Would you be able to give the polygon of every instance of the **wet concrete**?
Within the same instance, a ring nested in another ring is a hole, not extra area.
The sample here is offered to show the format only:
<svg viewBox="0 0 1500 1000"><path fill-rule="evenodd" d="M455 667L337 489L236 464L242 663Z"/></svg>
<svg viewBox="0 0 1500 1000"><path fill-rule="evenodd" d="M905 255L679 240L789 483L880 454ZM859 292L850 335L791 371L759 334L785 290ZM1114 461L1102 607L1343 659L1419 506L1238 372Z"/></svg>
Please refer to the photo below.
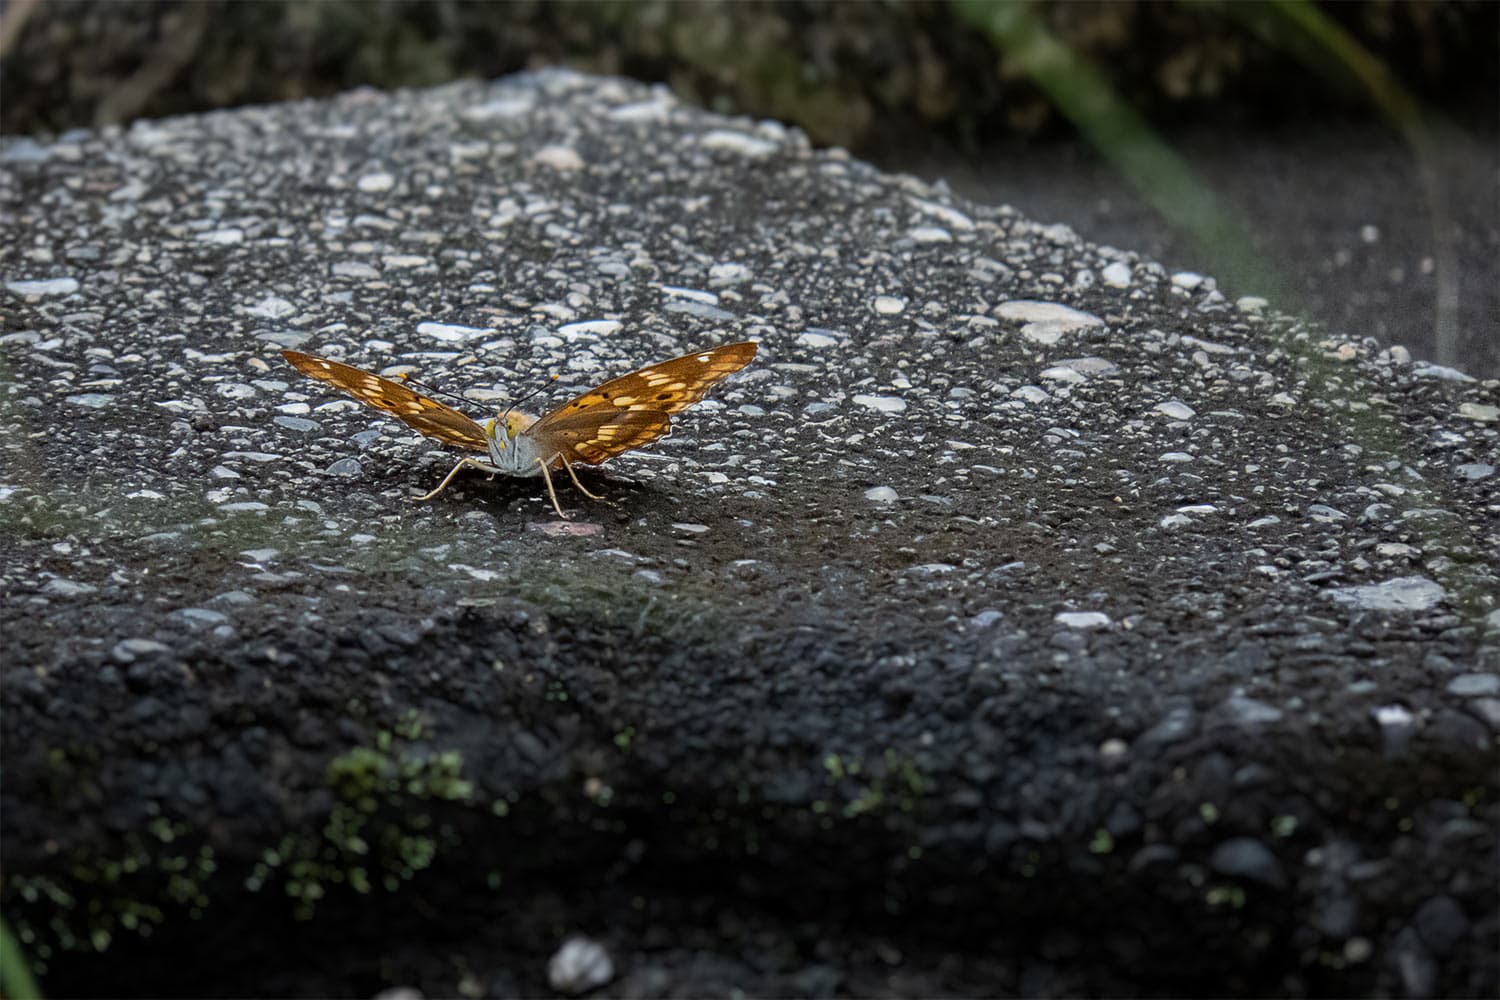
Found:
<svg viewBox="0 0 1500 1000"><path fill-rule="evenodd" d="M1496 732L1500 729L1498 386L1376 345L1323 336L1255 301L1227 301L1215 283L807 145L794 131L701 113L629 82L550 74L176 119L0 149L5 216L3 373L4 881L0 903L53 994L372 994L394 985L471 996L588 988L588 964L547 963L575 933L603 946L620 995L1140 993L1481 995L1495 991ZM288 346L463 393L479 418L541 384L551 404L644 363L743 338L760 342L757 362L677 418L675 435L584 480L603 502L560 487L569 522L555 518L539 481L474 477L418 506L457 456L285 366Z"/></svg>

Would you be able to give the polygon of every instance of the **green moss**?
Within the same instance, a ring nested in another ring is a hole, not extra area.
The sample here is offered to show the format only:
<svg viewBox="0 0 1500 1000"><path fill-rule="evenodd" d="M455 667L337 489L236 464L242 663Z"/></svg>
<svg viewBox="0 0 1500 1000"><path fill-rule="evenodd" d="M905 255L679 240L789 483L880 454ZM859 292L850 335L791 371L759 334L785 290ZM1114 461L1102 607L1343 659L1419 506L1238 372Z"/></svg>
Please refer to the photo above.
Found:
<svg viewBox="0 0 1500 1000"><path fill-rule="evenodd" d="M1244 889L1237 886L1217 885L1210 888L1205 897L1208 904L1215 907L1228 907L1235 910L1243 908L1246 902L1246 895Z"/></svg>
<svg viewBox="0 0 1500 1000"><path fill-rule="evenodd" d="M1281 815L1274 818L1271 822L1271 831L1275 837L1284 838L1292 836L1297 830L1299 823L1297 817L1290 815Z"/></svg>
<svg viewBox="0 0 1500 1000"><path fill-rule="evenodd" d="M455 750L432 750L416 742L428 734L429 726L417 712L408 712L388 731L377 732L370 745L355 747L329 760L325 778L335 800L320 830L290 833L261 850L240 883L247 891L279 890L293 902L293 915L307 920L332 889L344 886L365 895L378 884L394 893L459 841L451 828L438 825L430 809L435 804L475 805L475 786L465 777L463 755ZM55 953L106 950L124 934L148 935L174 911L199 919L210 906L210 881L220 868L213 849L188 824L157 815L123 838L123 849L113 857L78 855L65 864L63 876L6 876L3 895L21 911L14 925L36 972L43 973ZM88 756L57 747L48 754L49 769L63 778L74 774ZM497 799L488 811L503 817L509 804Z"/></svg>
<svg viewBox="0 0 1500 1000"><path fill-rule="evenodd" d="M838 814L847 819L893 812L910 813L915 811L928 790L929 782L912 757L894 749L888 749L873 760L830 752L822 760L826 781L836 792L834 804L823 800L813 802L812 809L816 815L826 814L837 804Z"/></svg>

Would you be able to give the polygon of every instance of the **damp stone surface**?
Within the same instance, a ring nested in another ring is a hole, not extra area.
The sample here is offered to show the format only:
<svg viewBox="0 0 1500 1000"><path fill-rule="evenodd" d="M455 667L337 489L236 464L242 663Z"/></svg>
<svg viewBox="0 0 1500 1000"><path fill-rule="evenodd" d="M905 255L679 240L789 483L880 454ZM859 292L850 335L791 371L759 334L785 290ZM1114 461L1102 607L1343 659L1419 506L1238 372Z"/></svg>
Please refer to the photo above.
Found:
<svg viewBox="0 0 1500 1000"><path fill-rule="evenodd" d="M625 995L1124 994L1479 996L1497 993L1497 734L1500 730L1500 385L1308 327L1262 300L1227 301L1208 274L1170 274L1149 260L868 165L776 124L711 115L637 83L555 72L395 94L373 92L0 143L0 603L3 748L0 908L50 995L137 993L532 995L602 988ZM560 520L539 481L466 474L434 502L417 503L459 456L284 364L288 347L422 383L480 420L534 389L539 410L642 364L741 339L759 342L756 362L676 418L673 436L583 475L594 502L559 476Z"/></svg>

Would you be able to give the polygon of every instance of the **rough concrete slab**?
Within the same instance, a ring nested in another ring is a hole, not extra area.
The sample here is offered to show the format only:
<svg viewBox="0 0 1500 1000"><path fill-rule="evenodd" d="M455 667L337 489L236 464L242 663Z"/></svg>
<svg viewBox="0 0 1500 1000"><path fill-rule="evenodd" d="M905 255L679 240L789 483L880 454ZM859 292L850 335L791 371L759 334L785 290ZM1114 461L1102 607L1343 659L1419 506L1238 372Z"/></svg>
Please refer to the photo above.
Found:
<svg viewBox="0 0 1500 1000"><path fill-rule="evenodd" d="M821 150L780 126L714 117L630 82L552 73L396 95L368 93L0 145L3 438L3 908L53 993L373 994L393 985L462 996L604 989L621 995L1136 993L1480 995L1495 993L1500 503L1500 386L1309 330L1187 275ZM559 373L551 401L653 360L741 338L760 341L758 362L677 420L678 434L585 480L603 503L563 487L564 523L536 481L468 479L434 502L416 505L457 456L289 369L278 356L288 346L464 392L479 417Z"/></svg>

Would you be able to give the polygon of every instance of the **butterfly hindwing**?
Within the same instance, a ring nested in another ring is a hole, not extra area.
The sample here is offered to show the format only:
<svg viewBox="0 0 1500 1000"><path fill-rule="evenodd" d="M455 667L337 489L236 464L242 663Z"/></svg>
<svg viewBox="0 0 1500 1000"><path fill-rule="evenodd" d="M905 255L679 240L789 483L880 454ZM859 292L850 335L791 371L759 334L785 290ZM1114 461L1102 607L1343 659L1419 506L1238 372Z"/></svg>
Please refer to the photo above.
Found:
<svg viewBox="0 0 1500 1000"><path fill-rule="evenodd" d="M742 342L689 354L654 364L607 382L579 396L542 417L525 432L536 439L541 451L561 450L572 460L595 464L651 442L670 432L669 416L699 402L711 387L749 364L756 354L756 343Z"/></svg>
<svg viewBox="0 0 1500 1000"><path fill-rule="evenodd" d="M400 383L351 366L295 351L283 351L283 357L303 374L330 384L365 404L393 415L421 433L449 445L479 451L487 451L488 446L484 429L472 419L452 408L415 392Z"/></svg>

